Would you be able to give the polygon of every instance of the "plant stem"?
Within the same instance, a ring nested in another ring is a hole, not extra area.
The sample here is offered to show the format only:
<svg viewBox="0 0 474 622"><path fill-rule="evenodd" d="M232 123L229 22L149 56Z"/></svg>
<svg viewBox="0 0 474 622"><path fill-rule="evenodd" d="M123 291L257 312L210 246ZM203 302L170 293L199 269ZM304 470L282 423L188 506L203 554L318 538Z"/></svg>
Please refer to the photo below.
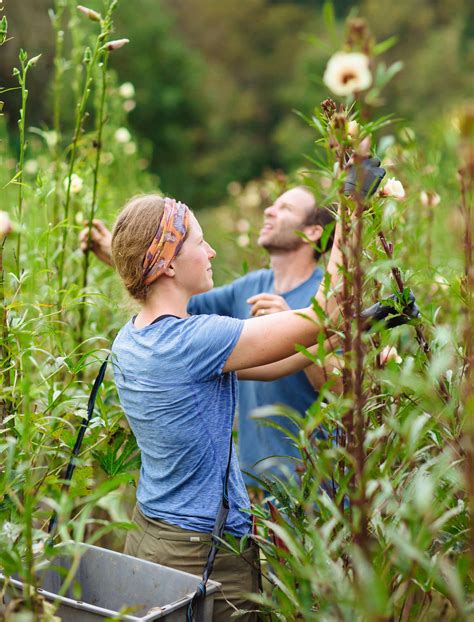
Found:
<svg viewBox="0 0 474 622"><path fill-rule="evenodd" d="M86 106L89 98L91 85L93 76L93 68L97 60L104 37L102 30L96 41L93 53L87 48L84 59L84 63L86 66L86 73L82 93L76 108L76 113L75 128L70 153L68 172L68 179L64 209L64 221L62 238L58 264L58 306L60 309L62 302L64 293L63 288L64 265L65 260L70 218L69 214L71 198L71 189L72 177L77 157L78 145L82 130Z"/></svg>
<svg viewBox="0 0 474 622"><path fill-rule="evenodd" d="M55 134L56 142L54 146L54 171L55 189L53 207L52 222L54 226L58 224L58 214L60 190L61 172L61 118L62 88L64 69L64 61L62 57L64 40L64 33L61 27L65 5L64 0L55 0L54 15L52 22L55 33L54 81L53 94L53 127Z"/></svg>
<svg viewBox="0 0 474 622"><path fill-rule="evenodd" d="M20 138L18 172L16 183L18 184L18 221L22 223L23 202L24 198L23 183L23 176L24 160L26 148L25 131L26 109L28 94L26 87L26 79L29 66L26 54L23 50L20 50L20 63L21 69L18 73L18 79L21 89L21 102L20 115L18 123L19 126ZM20 281L21 259L21 243L22 239L21 232L18 232L17 238L16 255L16 275Z"/></svg>
<svg viewBox="0 0 474 622"><path fill-rule="evenodd" d="M363 385L364 377L364 349L362 338L364 329L361 315L363 307L363 280L364 274L362 262L363 224L364 202L358 194L356 198L355 215L356 224L354 241L352 247L353 298L354 302L355 326L355 332L353 344L354 358L354 380L353 385L354 389L354 424L355 439L354 452L356 468L356 482L358 490L357 503L359 510L359 522L357 531L355 535L355 541L366 554L369 539L368 528L367 503L365 480L365 416L364 412L365 400L365 393Z"/></svg>

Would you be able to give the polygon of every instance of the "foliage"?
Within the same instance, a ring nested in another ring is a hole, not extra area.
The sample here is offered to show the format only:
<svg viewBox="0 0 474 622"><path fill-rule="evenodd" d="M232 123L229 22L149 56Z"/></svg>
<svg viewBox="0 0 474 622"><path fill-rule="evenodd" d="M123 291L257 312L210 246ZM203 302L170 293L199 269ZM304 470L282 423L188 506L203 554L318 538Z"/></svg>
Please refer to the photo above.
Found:
<svg viewBox="0 0 474 622"><path fill-rule="evenodd" d="M159 190L159 179L146 171L153 156L129 124L134 113L136 127L170 149L169 189L186 172L207 183L222 163L223 172L215 187L226 186L228 195L218 209L203 209L199 216L210 243L218 249L215 274L221 283L267 261L254 244L262 208L294 181L311 184L321 202L342 201L346 221L345 324L336 328L352 338L344 344L347 373L342 397L324 390L306 418L285 412L300 432L292 437L301 452L296 479L281 478L266 482L274 508L254 508L260 524L260 545L266 559L266 592L254 599L274 620L408 620L467 619L472 612L472 572L468 552L468 505L474 503L472 405L472 236L472 162L468 143L473 114L454 106L430 125L430 134L389 123L384 107L375 116L374 107L387 83L396 61L369 49L378 71L372 91L347 101L335 118L314 107L324 86L315 85L344 28L326 6L327 40L323 55L310 53L292 41L307 14L278 1L271 12L263 1L222 5L222 32L196 60L171 28L172 20L160 14L160 40L154 49L163 63L132 51L133 33L149 45L155 22L134 18L135 3L119 3L112 16L113 1L91 3L104 19L93 23L77 12L74 0L56 0L51 16L56 47L26 68L43 48L21 56L19 74L1 90L9 100L10 126L0 117L0 189L15 231L1 233L0 294L3 309L0 332L0 564L6 577L18 574L33 588L37 563L53 555L46 526L53 511L58 515L57 541L98 541L117 548L123 541L122 519L131 500L139 460L135 443L125 425L111 378L106 378L69 487L64 487L63 474L85 409L91 383L119 327L130 313L113 271L78 250L77 235L87 217L98 216L110 224L123 200L139 191ZM348 164L343 157L362 147L367 136L389 172L402 179L408 198L403 202L377 197L362 216L360 203L344 200L342 185ZM294 94L306 98L302 110L309 122L306 167L287 177L267 170L259 179L241 183L266 164L295 163L297 154L267 158L268 149L284 144L280 112L291 99L291 85L283 90L292 56L302 54ZM398 264L403 285L414 290L423 315L417 325L364 334L353 317L356 304L368 304L398 289L390 272ZM19 604L40 620L51 619L37 593L26 587ZM19 42L9 40L13 20L8 2L8 19L0 22L1 51ZM203 2L202 22L196 19L195 47L202 46L204 24L212 17L212 7ZM45 84L47 62L54 68L51 100L38 88L37 73ZM240 40L227 36L233 27L248 28L244 67ZM151 135L153 101L158 101L166 121ZM131 46L110 53L104 46L112 38L130 37ZM436 208L423 203L419 192L440 193L441 203ZM252 122L267 96L281 103ZM32 4L16 3L14 16L33 17ZM384 362L381 353L385 346L395 346L401 358ZM177 19L181 33L191 28L195 13ZM377 241L381 229L394 247L388 254ZM43 98L48 114L32 117L38 97ZM428 358L416 339L421 329L431 348ZM351 245L351 228L361 223L358 244ZM348 120L358 120L359 134L350 138ZM267 45L277 63L269 68L264 58ZM316 438L313 431L324 423L327 439ZM268 411L259 413L263 425L274 425ZM213 131L205 138L195 129L202 123ZM174 132L184 114L188 124L181 134ZM34 15L46 14L46 3L36 3ZM264 76L259 92L252 96L250 87ZM455 175L461 163L462 196ZM244 85L248 94L232 107ZM204 82L210 90L208 101L200 91ZM254 10L265 20L251 20ZM218 61L219 40L225 48ZM19 132L10 133L20 117ZM184 167L172 172L172 161ZM205 117L208 104L215 116ZM353 382L362 369L362 382ZM315 359L324 360L323 347ZM390 112L399 112L391 100Z"/></svg>

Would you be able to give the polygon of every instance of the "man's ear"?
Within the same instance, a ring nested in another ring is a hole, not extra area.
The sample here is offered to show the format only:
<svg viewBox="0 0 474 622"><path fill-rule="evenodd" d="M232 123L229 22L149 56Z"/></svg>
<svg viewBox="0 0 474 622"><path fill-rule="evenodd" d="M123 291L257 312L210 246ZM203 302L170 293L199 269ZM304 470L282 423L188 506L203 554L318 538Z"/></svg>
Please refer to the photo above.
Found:
<svg viewBox="0 0 474 622"><path fill-rule="evenodd" d="M303 231L308 239L312 242L317 242L321 237L323 233L324 229L321 225L309 225L304 227Z"/></svg>

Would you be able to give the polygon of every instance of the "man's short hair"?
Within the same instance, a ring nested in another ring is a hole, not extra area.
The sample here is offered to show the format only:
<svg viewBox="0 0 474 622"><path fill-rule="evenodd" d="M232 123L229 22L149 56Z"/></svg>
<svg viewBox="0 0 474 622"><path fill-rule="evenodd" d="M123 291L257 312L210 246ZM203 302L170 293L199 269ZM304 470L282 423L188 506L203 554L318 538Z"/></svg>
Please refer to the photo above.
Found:
<svg viewBox="0 0 474 622"><path fill-rule="evenodd" d="M322 236L315 245L314 250L315 259L318 260L323 253L331 249L334 240L335 220L335 210L326 206L318 207L316 203L316 199L311 189L306 186L297 186L312 195L314 202L312 207L308 209L306 218L303 224L305 226L311 226L318 225L322 227L328 234Z"/></svg>

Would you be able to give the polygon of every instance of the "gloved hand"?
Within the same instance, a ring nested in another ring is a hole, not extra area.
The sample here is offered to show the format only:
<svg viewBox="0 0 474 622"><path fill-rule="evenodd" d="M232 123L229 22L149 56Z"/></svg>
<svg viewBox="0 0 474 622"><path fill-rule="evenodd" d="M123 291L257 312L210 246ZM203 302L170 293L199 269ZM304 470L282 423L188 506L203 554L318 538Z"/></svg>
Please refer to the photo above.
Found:
<svg viewBox="0 0 474 622"><path fill-rule="evenodd" d="M368 328L379 322L384 322L384 327L388 329L405 324L419 317L420 313L419 309L416 303L414 294L410 292L408 304L403 309L402 314L392 306L387 304L376 303L370 307L362 311L361 316ZM392 294L385 300L397 300L397 295Z"/></svg>
<svg viewBox="0 0 474 622"><path fill-rule="evenodd" d="M350 166L344 185L344 194L351 195L360 192L364 198L372 196L377 190L386 172L384 168L380 166L381 162L378 158L366 158L358 167Z"/></svg>

